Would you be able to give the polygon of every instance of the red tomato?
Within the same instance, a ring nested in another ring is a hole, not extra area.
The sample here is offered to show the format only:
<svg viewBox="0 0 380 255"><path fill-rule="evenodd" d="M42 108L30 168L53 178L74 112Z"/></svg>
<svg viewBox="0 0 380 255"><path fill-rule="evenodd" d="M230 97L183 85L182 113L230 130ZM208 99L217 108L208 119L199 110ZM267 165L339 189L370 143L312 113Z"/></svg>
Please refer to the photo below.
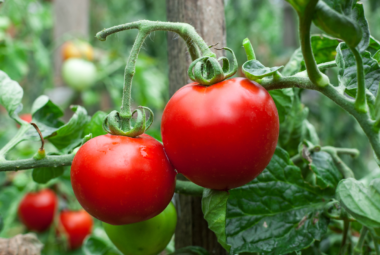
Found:
<svg viewBox="0 0 380 255"><path fill-rule="evenodd" d="M25 195L20 204L18 210L18 215L20 220L28 229L36 231L41 232L45 230L50 226L53 221L56 208L57 208L58 202L55 193L48 189L45 189L35 193L29 193Z"/></svg>
<svg viewBox="0 0 380 255"><path fill-rule="evenodd" d="M157 215L164 210L169 203L174 193L176 173L166 156L162 144L153 138L145 134L135 138L107 134L96 137L87 142L79 149L74 158L71 169L71 180L75 195L84 209L94 217L104 222L114 225L124 225L149 219Z"/></svg>
<svg viewBox="0 0 380 255"><path fill-rule="evenodd" d="M162 137L165 150L171 162L177 170L194 183L207 188L221 190L226 190L241 186L249 182L259 175L266 167L274 153L278 139L279 129L278 113L274 102L268 92L257 83L244 78L232 78L207 87L196 83L188 84L175 93L168 103L163 113L161 128Z"/></svg>
<svg viewBox="0 0 380 255"><path fill-rule="evenodd" d="M25 121L29 123L32 121L32 115L30 114L24 114L20 115L20 118Z"/></svg>
<svg viewBox="0 0 380 255"><path fill-rule="evenodd" d="M93 221L90 215L84 210L78 211L64 211L60 213L59 223L61 228L67 236L69 243L69 249L75 249L81 246L84 240L91 232L93 224Z"/></svg>

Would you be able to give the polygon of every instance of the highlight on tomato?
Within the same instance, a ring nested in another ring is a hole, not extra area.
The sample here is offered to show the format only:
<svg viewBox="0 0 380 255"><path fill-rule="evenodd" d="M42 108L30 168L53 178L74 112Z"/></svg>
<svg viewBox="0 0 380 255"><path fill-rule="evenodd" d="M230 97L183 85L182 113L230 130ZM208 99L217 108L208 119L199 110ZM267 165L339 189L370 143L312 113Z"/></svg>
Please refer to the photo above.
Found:
<svg viewBox="0 0 380 255"><path fill-rule="evenodd" d="M227 190L244 185L254 179L265 169L274 153L277 143L279 132L279 124L278 113L274 102L269 93L259 84L244 78L233 78L216 83L210 86L206 86L195 83L188 84L176 92L165 107L162 118L161 131L164 148L171 162L177 171L193 182L203 187L220 190Z"/></svg>
<svg viewBox="0 0 380 255"><path fill-rule="evenodd" d="M71 181L76 198L85 210L94 217L104 222L115 225L122 225L134 223L150 219L163 211L170 202L174 193L176 173L166 156L162 144L148 135L144 134L134 138L124 136L107 134L93 138L84 144L75 155L71 168Z"/></svg>
<svg viewBox="0 0 380 255"><path fill-rule="evenodd" d="M125 255L155 255L163 251L170 241L175 231L177 220L177 214L174 206L171 202L162 213L148 220L132 224L116 226L105 223L102 224L108 236L115 246Z"/></svg>
<svg viewBox="0 0 380 255"><path fill-rule="evenodd" d="M18 210L18 215L21 222L30 230L41 232L47 230L52 223L54 218L55 211L57 210L58 200L54 192L49 189L44 189L37 192L31 192L26 194L21 201Z"/></svg>
<svg viewBox="0 0 380 255"><path fill-rule="evenodd" d="M82 246L84 240L87 236L91 234L93 223L92 217L88 213L82 209L78 211L71 211L67 210L60 213L59 218L59 225L60 231L63 231L68 239L69 250L73 250Z"/></svg>

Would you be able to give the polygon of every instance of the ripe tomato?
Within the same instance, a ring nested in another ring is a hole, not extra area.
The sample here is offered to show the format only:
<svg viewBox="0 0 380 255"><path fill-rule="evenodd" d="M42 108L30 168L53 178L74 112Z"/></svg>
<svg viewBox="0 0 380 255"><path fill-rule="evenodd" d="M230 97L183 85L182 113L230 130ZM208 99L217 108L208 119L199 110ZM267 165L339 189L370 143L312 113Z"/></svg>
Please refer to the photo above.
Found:
<svg viewBox="0 0 380 255"><path fill-rule="evenodd" d="M66 84L76 90L81 91L87 89L93 85L94 85L96 78L96 69L95 65L91 62L81 59L75 58L71 58L64 62L62 69L62 76Z"/></svg>
<svg viewBox="0 0 380 255"><path fill-rule="evenodd" d="M87 60L92 61L93 60L93 56L94 54L92 46L86 42L77 40L75 41L69 41L64 43L62 47L62 56L63 60L66 60L70 58L83 58Z"/></svg>
<svg viewBox="0 0 380 255"><path fill-rule="evenodd" d="M163 113L161 130L164 147L169 159L178 172L183 174L194 183L207 188L221 190L226 190L241 186L252 180L262 172L269 162L274 153L278 139L279 129L278 113L274 102L268 92L257 83L244 78L232 78L207 87L196 83L188 84L175 93L166 106Z"/></svg>
<svg viewBox="0 0 380 255"><path fill-rule="evenodd" d="M170 241L175 231L177 220L177 214L174 206L171 202L162 213L148 220L132 224L118 226L110 225L106 223L102 224L109 238L120 251L125 255L155 255L163 251Z"/></svg>
<svg viewBox="0 0 380 255"><path fill-rule="evenodd" d="M53 221L55 212L58 205L57 197L54 192L48 189L43 189L38 192L34 193L29 193L22 199L18 209L18 215L20 220L28 229L36 231L41 232L49 228L49 227Z"/></svg>
<svg viewBox="0 0 380 255"><path fill-rule="evenodd" d="M91 217L87 212L83 210L77 211L64 211L60 213L59 221L59 225L64 232L67 236L69 244L69 249L75 249L81 246L84 240L91 232L93 224L93 221Z"/></svg>
<svg viewBox="0 0 380 255"><path fill-rule="evenodd" d="M115 225L123 225L146 220L155 216L164 210L169 203L174 193L176 173L166 156L162 145L156 140L148 135L144 134L136 138L112 135L107 134L93 138L82 146L75 155L71 168L71 181L76 197L84 209L94 217L104 222Z"/></svg>

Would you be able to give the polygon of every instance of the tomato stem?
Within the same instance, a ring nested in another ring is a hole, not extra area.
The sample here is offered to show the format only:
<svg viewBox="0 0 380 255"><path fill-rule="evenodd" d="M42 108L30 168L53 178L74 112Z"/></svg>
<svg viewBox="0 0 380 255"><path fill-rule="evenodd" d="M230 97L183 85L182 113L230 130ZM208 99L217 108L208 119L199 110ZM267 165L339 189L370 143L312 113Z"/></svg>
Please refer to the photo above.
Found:
<svg viewBox="0 0 380 255"><path fill-rule="evenodd" d="M363 250L362 252L364 242L367 235L367 233L369 229L365 226L363 226L361 230L359 240L357 244L354 249L354 255L358 255L362 254Z"/></svg>
<svg viewBox="0 0 380 255"><path fill-rule="evenodd" d="M107 36L121 31L133 29L138 29L139 31L130 53L125 69L122 104L120 113L114 112L107 117L105 128L107 132L117 135L123 135L133 137L135 137L145 132L146 129L150 127L151 121L149 120L146 124L145 115L145 110L149 110L151 118L153 116L153 112L149 109L144 107L137 111L138 116L137 117L135 126L131 128L131 120L133 113L131 109L131 98L132 82L135 71L135 67L139 52L147 36L152 32L160 30L175 32L181 36L185 41L188 47L192 60L198 59L201 55L215 58L216 56L210 49L200 36L198 35L193 27L184 23L156 22L144 20L134 22L120 25L105 29L97 33L96 37L102 41L106 40Z"/></svg>
<svg viewBox="0 0 380 255"><path fill-rule="evenodd" d="M256 58L254 50L250 41L248 38L245 38L243 41L243 46L245 50L247 57L248 62L250 60L255 60Z"/></svg>
<svg viewBox="0 0 380 255"><path fill-rule="evenodd" d="M353 47L350 48L355 58L357 67L357 78L358 86L355 103L355 107L358 112L365 113L368 111L366 100L365 76L364 72L362 56L361 55L357 49Z"/></svg>
<svg viewBox="0 0 380 255"><path fill-rule="evenodd" d="M329 80L327 76L320 72L317 66L312 50L311 44L310 31L312 20L314 10L318 0L310 0L306 8L304 13L298 12L299 18L299 26L302 52L304 59L308 75L311 81L315 84L320 87L324 87L329 84Z"/></svg>

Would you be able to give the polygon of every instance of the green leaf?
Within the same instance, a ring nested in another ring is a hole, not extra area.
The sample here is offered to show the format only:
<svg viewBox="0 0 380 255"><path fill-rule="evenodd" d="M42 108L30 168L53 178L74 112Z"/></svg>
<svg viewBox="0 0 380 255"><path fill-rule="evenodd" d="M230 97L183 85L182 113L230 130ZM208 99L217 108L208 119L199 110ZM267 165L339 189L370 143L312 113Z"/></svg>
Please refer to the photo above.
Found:
<svg viewBox="0 0 380 255"><path fill-rule="evenodd" d="M373 59L374 59L378 62L380 63L380 50L378 51L374 54Z"/></svg>
<svg viewBox="0 0 380 255"><path fill-rule="evenodd" d="M293 102L294 96L294 92L292 88L288 88L284 89L274 90L269 91L269 92L275 103L278 111L280 123L282 123L285 119L287 115L287 113L291 110Z"/></svg>
<svg viewBox="0 0 380 255"><path fill-rule="evenodd" d="M288 62L283 69L281 73L285 76L291 76L301 71L301 62L303 61L303 57L302 53L301 48L298 48L293 54Z"/></svg>
<svg viewBox="0 0 380 255"><path fill-rule="evenodd" d="M210 253L208 251L201 247L193 246L190 246L176 250L174 253L169 254L172 255L210 255Z"/></svg>
<svg viewBox="0 0 380 255"><path fill-rule="evenodd" d="M231 245L231 254L246 252L255 252L269 254L285 254L303 249L311 245L315 240L319 240L326 233L329 220L322 215L325 198L321 196L320 189L313 187L303 181L300 169L291 163L288 153L282 149L277 148L272 160L264 171L255 179L248 184L238 188L230 190L230 196L227 203L226 225L227 243Z"/></svg>
<svg viewBox="0 0 380 255"><path fill-rule="evenodd" d="M220 191L208 189L204 189L202 200L202 210L204 217L208 223L209 229L216 233L218 240L222 247L228 251L230 250L230 246L226 242L226 235L225 231L226 227L226 211L227 201L230 193L224 191Z"/></svg>
<svg viewBox="0 0 380 255"><path fill-rule="evenodd" d="M276 71L277 71L283 67L284 66L278 67L266 67L263 65L257 60L250 60L248 61L247 61L243 64L242 69L247 78L251 80L255 80L268 76L274 75Z"/></svg>
<svg viewBox="0 0 380 255"><path fill-rule="evenodd" d="M71 108L74 112L74 114L70 120L66 124L62 126L55 132L49 137L49 141L58 149L61 150L65 149L68 151L76 146L81 143L82 139L82 133L85 126L89 121L89 117L86 110L80 106L74 106Z"/></svg>
<svg viewBox="0 0 380 255"><path fill-rule="evenodd" d="M105 255L111 248L109 244L99 237L91 236L90 237L86 239L84 244L82 248L84 254L89 255Z"/></svg>
<svg viewBox="0 0 380 255"><path fill-rule="evenodd" d="M3 105L8 112L9 116L13 118L18 118L17 113L17 111L22 109L22 105L21 102L23 95L23 90L19 84L15 81L11 80L7 74L0 70L0 104Z"/></svg>
<svg viewBox="0 0 380 255"><path fill-rule="evenodd" d="M368 227L375 228L380 227L380 179L375 179L368 185L363 184L363 183L352 178L341 180L336 191L337 195L337 198L342 206L349 213L358 221L362 224Z"/></svg>
<svg viewBox="0 0 380 255"><path fill-rule="evenodd" d="M307 117L309 112L308 108L301 103L298 95L293 97L293 103L291 109L287 112L287 116L284 122L281 123L280 128L279 145L283 148L288 151L291 156L298 154L298 146L302 141L306 139L316 145L319 144L319 139L314 127L307 121ZM294 94L298 94L298 89L295 89L296 93Z"/></svg>
<svg viewBox="0 0 380 255"><path fill-rule="evenodd" d="M87 123L84 129L83 134L86 135L92 133L92 137L94 137L106 134L108 133L104 131L103 126L103 122L107 115L107 113L100 111L99 111L94 114L89 122L90 123Z"/></svg>
<svg viewBox="0 0 380 255"><path fill-rule="evenodd" d="M368 47L367 50L368 51L370 52L373 57L376 53L376 52L380 51L380 42L376 40L376 39L371 36L370 38L370 42ZM374 56L373 58L375 58Z"/></svg>
<svg viewBox="0 0 380 255"><path fill-rule="evenodd" d="M337 39L324 35L311 35L311 43L314 57L317 63L318 64L327 62L335 60L336 53L336 48L339 44L339 41ZM294 75L295 74L306 69L302 53L301 48L298 48L293 54L291 58L284 68L282 74L286 76Z"/></svg>
<svg viewBox="0 0 380 255"><path fill-rule="evenodd" d="M357 87L357 70L355 58L351 51L345 43L341 43L337 48L337 56L336 60L339 70L338 78L341 84L342 84L347 88L346 93L355 98ZM377 61L371 57L371 55L367 50L361 53L362 57L365 76L365 81L366 87L375 97L376 95L380 81L380 67Z"/></svg>
<svg viewBox="0 0 380 255"><path fill-rule="evenodd" d="M316 184L322 189L330 188L334 191L339 182L343 177L337 168L332 158L328 153L320 151L321 152L314 152L311 156L312 161L311 165L311 169L315 174L316 180Z"/></svg>
<svg viewBox="0 0 380 255"><path fill-rule="evenodd" d="M63 166L60 166L56 167L45 167L37 168L33 169L32 176L33 180L38 183L43 184L44 184L53 179L62 175L64 171L64 167Z"/></svg>

